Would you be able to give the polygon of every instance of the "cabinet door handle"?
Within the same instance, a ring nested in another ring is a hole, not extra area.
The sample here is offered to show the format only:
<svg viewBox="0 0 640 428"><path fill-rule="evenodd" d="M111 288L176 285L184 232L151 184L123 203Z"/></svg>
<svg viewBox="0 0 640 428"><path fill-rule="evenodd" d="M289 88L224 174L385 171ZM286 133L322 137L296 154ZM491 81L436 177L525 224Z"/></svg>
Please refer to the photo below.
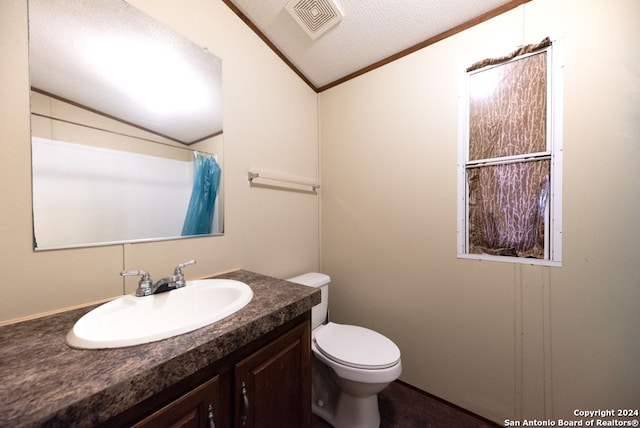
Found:
<svg viewBox="0 0 640 428"><path fill-rule="evenodd" d="M242 401L243 406L242 411L242 426L246 426L247 419L249 407L249 401L247 393L246 384L243 380L241 387Z"/></svg>
<svg viewBox="0 0 640 428"><path fill-rule="evenodd" d="M209 404L208 409L208 416L207 416L209 424L209 428L215 428L215 424L214 419L213 409L211 404Z"/></svg>

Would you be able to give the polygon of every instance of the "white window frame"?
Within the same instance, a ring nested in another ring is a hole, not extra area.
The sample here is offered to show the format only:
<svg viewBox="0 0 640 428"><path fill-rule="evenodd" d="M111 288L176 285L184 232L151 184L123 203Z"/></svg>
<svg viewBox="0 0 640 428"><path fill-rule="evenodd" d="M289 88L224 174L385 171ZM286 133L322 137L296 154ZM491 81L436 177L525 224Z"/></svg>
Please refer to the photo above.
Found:
<svg viewBox="0 0 640 428"><path fill-rule="evenodd" d="M457 258L561 267L562 263L562 150L563 125L562 121L563 107L563 44L561 38L554 38L551 46L531 54L547 51L547 151L539 153L525 155L528 159L532 156L551 159L550 174L550 184L545 225L545 258L541 259L469 253L468 194L467 166L474 164L468 161L469 127L469 77L473 72L469 73L463 70L461 74L459 94L459 139L457 170L458 175L457 202ZM523 156L514 156L512 161L521 160ZM515 57L512 61L522 59L525 55ZM489 165L491 160L484 160L483 165Z"/></svg>

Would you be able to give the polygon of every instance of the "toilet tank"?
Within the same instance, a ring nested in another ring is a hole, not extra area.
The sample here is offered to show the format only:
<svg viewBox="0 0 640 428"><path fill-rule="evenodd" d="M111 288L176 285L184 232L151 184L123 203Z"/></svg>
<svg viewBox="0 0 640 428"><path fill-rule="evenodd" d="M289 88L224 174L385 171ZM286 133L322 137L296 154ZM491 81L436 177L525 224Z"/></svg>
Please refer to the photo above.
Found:
<svg viewBox="0 0 640 428"><path fill-rule="evenodd" d="M286 280L288 281L316 288L320 288L321 292L321 303L320 303L312 308L312 329L317 327L326 321L328 309L328 289L330 278L327 274L311 272L288 279Z"/></svg>

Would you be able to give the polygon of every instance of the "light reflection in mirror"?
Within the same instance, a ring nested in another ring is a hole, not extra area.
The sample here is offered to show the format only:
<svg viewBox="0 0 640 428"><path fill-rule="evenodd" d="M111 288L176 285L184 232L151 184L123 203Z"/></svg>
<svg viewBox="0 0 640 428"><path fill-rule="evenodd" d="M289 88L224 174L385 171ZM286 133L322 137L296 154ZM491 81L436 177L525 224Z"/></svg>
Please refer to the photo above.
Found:
<svg viewBox="0 0 640 428"><path fill-rule="evenodd" d="M134 227L127 232L120 230L111 235L96 234L96 230L82 234L81 228L108 230L117 224L130 226L133 222L132 206L145 215L149 224L163 222L169 211L161 204L170 204L184 215L190 194L174 196L169 189L177 186L186 187L184 178L192 182L192 150L213 154L221 168L223 164L221 60L168 29L121 0L29 0L30 36L30 76L32 84L32 101L34 246L36 250L179 238L182 225L152 232ZM76 155L91 146L94 154L98 152L99 166L80 179L88 182L100 175L105 186L105 171L124 171L136 168L123 160L157 157L156 162L188 162L180 184L165 183L169 175L167 165L145 172L141 162L135 162L139 175L136 179L127 171L131 186L116 190L114 179L109 183L111 198L96 202L97 192L55 186L56 192L52 192L52 183L42 179L52 172L42 173L42 146L74 148L76 156L67 151L58 153L56 183L61 184L60 175L73 176L72 159L76 160L76 170L84 162ZM224 208L222 185L216 203L212 234L223 233ZM165 196L160 202L140 202L152 193ZM140 188L152 181L164 184L155 191ZM186 108L179 112L168 110L179 104L178 100L185 100ZM73 202L66 198L83 194L88 197ZM124 46L134 47L133 53L125 54ZM93 32L93 27L105 30L107 35ZM107 166L106 158L120 159ZM182 160L175 160L178 151ZM124 21L113 21L124 16ZM91 48L82 52L82 46ZM201 86L204 77L208 82ZM75 34L70 29L81 31Z"/></svg>

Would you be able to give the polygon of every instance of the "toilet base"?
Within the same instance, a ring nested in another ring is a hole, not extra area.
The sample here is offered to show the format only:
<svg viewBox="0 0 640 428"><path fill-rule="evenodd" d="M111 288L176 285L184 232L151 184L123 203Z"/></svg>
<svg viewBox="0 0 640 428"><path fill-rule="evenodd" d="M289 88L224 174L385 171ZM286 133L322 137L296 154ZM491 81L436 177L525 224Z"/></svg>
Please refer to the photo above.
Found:
<svg viewBox="0 0 640 428"><path fill-rule="evenodd" d="M314 356L312 374L312 412L336 428L378 428L380 424L380 418L377 393L368 394L364 397L357 397L346 393L337 385L335 373L328 367L319 361Z"/></svg>
<svg viewBox="0 0 640 428"><path fill-rule="evenodd" d="M340 393L337 402L336 407L332 409L325 403L321 401L320 403L314 402L312 408L312 412L336 428L378 428L380 425L380 417L377 394L366 398L351 396L345 393Z"/></svg>
<svg viewBox="0 0 640 428"><path fill-rule="evenodd" d="M314 355L312 362L312 413L320 417L333 426L335 426L334 417L336 411L337 403L340 392L338 385L334 382L329 368L317 360Z"/></svg>
<svg viewBox="0 0 640 428"><path fill-rule="evenodd" d="M378 428L380 425L380 417L378 403L378 394L364 398L351 396L345 393L341 393L337 405L335 419L335 428Z"/></svg>

